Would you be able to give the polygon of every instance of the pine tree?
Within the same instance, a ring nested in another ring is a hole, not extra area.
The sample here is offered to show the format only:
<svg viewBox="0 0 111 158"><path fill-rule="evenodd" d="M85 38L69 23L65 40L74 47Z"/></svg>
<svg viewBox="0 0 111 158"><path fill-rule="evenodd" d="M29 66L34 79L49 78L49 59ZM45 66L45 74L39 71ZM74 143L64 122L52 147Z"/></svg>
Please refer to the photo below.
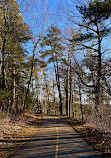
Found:
<svg viewBox="0 0 111 158"><path fill-rule="evenodd" d="M94 88L95 98L95 107L97 111L99 104L100 106L101 89L102 85L101 84L102 79L103 81L104 75L104 74L102 70L103 65L102 60L102 55L109 50L106 49L105 51L102 51L102 43L104 39L104 37L109 36L111 29L108 19L110 15L109 14L106 10L105 8L110 8L111 6L108 6L109 1L102 1L94 0L92 3L92 1L87 5L89 6L83 6L77 7L82 16L82 22L78 23L79 26L84 28L84 31L77 40L77 38L74 39L74 41L79 41L78 43L83 47L81 48L88 50L92 50L94 53L94 55L90 54L90 58L92 56L96 58L95 60L96 64L95 76L96 80L94 84L91 85L91 82L88 86L85 82L84 84L89 87L93 87ZM91 40L95 40L95 41L91 46L90 42Z"/></svg>
<svg viewBox="0 0 111 158"><path fill-rule="evenodd" d="M49 63L53 62L51 63L53 63L56 79L56 82L59 94L60 104L60 113L62 116L62 99L61 88L60 81L59 66L59 61L60 61L59 57L63 57L64 56L63 52L64 50L64 46L62 46L61 41L62 39L61 34L61 30L58 29L57 26L51 26L51 27L48 31L47 35L45 37L44 35L43 41L41 45L42 47L45 46L49 46L49 49L46 48L46 50L42 52L40 53L42 53L41 57L49 57L48 62Z"/></svg>
<svg viewBox="0 0 111 158"><path fill-rule="evenodd" d="M12 91L13 91L12 95L13 97L12 99L13 103L11 107L11 109L15 109L16 105L16 102L15 104L17 86L19 86L20 76L22 76L23 65L25 58L25 51L22 44L25 43L32 38L27 24L25 23L24 22L23 16L20 13L19 5L18 4L16 0L3 0L0 3L1 6L0 9L1 16L0 14L1 22L1 30L0 34L1 44L1 59L2 57L1 64L1 83L2 93L4 90L4 88L9 88L11 92Z"/></svg>

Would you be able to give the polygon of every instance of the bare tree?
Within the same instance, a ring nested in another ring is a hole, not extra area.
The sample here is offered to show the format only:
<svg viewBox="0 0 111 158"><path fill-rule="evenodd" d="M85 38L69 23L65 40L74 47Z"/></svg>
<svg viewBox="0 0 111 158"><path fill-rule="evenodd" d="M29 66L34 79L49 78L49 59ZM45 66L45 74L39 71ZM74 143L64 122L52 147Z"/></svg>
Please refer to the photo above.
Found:
<svg viewBox="0 0 111 158"><path fill-rule="evenodd" d="M24 106L23 108L25 111L26 107L26 102L30 88L31 81L33 73L34 64L35 60L36 55L37 57L37 52L36 52L43 35L44 35L47 20L47 13L46 15L47 9L47 5L48 1L46 0L44 2L40 0L36 0L30 1L30 0L25 3L27 3L26 8L28 5L28 14L29 12L28 16L30 14L29 18L31 18L32 22L30 26L32 27L32 30L34 30L32 44L33 49L32 54L32 61L30 71L30 75L28 83L28 87L26 93L24 102Z"/></svg>

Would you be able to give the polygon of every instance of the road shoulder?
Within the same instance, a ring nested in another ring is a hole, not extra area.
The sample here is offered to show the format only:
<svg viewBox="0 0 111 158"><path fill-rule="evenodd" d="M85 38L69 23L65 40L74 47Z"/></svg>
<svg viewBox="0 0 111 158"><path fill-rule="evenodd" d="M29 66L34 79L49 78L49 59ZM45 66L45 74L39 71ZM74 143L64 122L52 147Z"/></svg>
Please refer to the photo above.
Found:
<svg viewBox="0 0 111 158"><path fill-rule="evenodd" d="M8 117L1 116L3 117L0 120L0 152L0 157L3 158L7 158L12 154L17 151L20 147L24 145L26 141L31 139L37 132L42 123L42 118L43 117L30 114L26 113L23 118L19 118L18 120L12 120Z"/></svg>
<svg viewBox="0 0 111 158"><path fill-rule="evenodd" d="M84 122L79 122L78 120L74 120L68 117L61 117L61 119L62 119L68 123L72 128L82 136L89 146L91 146L94 150L98 152L99 154L100 155L105 158L111 158L111 138L110 140L111 136L110 138L111 135L107 133L103 133L103 132L97 129L95 129L89 126L86 126Z"/></svg>

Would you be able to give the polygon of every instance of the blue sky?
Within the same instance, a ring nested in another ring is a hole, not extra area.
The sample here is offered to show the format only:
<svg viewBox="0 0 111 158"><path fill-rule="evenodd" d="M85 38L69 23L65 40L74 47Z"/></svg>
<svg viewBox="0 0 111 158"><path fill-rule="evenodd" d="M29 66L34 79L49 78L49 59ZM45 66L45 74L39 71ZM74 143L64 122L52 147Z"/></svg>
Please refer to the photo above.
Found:
<svg viewBox="0 0 111 158"><path fill-rule="evenodd" d="M78 1L79 0L47 0L47 2L48 1L46 12L48 15L48 19L46 23L45 28L46 29L51 25L49 24L55 23L60 29L61 27L63 32L64 30L64 33L67 33L69 28L70 30L71 26L74 26L75 28L74 24L70 23L64 16L66 15L62 13L66 11L66 10L62 10L62 8L64 9L64 5L68 10L70 7L70 11L76 12L75 11L75 6L79 4ZM37 14L36 9L38 9L40 13L40 21L43 22L43 7L46 1L46 0L22 0L17 0L20 5L21 10L22 14L24 17L24 21L28 23L28 24L31 28L31 30L36 37L38 36L38 32L36 22L34 16L35 13L36 15L37 21L39 21L38 12ZM107 46L110 46L110 39L108 42L108 40L102 43L105 45L106 45L107 42ZM41 30L41 26L39 22L38 24L39 30ZM36 5L37 8L35 8L35 2L37 2ZM31 51L31 44L29 44L30 49ZM81 4L83 2L84 0L81 0ZM87 0L85 1L86 2ZM80 19L79 20L80 22Z"/></svg>
<svg viewBox="0 0 111 158"><path fill-rule="evenodd" d="M77 0L49 0L47 7L47 13L51 16L48 19L47 23L46 21L45 29L46 29L51 25L49 24L53 23L57 24L59 28L62 28L62 32L63 31L67 33L69 28L70 30L71 26L74 26L75 28L75 25L71 23L64 17L66 15L62 13L66 10L62 10L62 7L65 5L66 8L73 12L77 14L75 15L78 15L75 10L75 6L78 5ZM41 1L38 6L36 6L40 13L40 20L42 23L43 21L43 8L45 0L17 0L20 5L21 10L22 14L24 17L25 22L27 22L30 27L31 25L31 29L33 33L34 36L35 34L37 38L38 37L37 30L37 25L35 23L36 21L34 17L34 12L36 15L37 21L40 21L37 19L39 19L38 13L36 11L35 6L33 2L36 1ZM111 46L110 41L109 39L108 41L109 36L106 41L104 39L103 44L104 45L108 44L106 45L109 47ZM83 54L84 56L83 50L81 53L77 52L80 55L76 56L78 57L78 61L83 59ZM33 46L31 43L29 44L28 45L28 49L30 53L31 54L32 54ZM41 27L40 23L39 23L38 27L41 32ZM89 1L87 0L81 0L81 2L84 1ZM111 58L111 53L109 54L108 54ZM50 65L51 68L54 65ZM70 2L72 1L73 3ZM79 21L80 23L80 18ZM106 54L105 57L107 56ZM105 46L104 48L106 48ZM50 69L49 71L51 71ZM71 3L68 3L69 2ZM65 35L66 37L66 34Z"/></svg>
<svg viewBox="0 0 111 158"><path fill-rule="evenodd" d="M47 0L17 0L20 6L20 9L23 16L24 17L24 21L27 22L30 27L33 34L34 37L35 35L36 40L40 33L38 31L39 29L41 33L41 25L40 23L44 24L43 23L43 19L44 5L46 1ZM58 25L61 29L61 27L64 28L61 26L64 26L64 22L61 21L60 18L58 10L59 5L60 7L60 2L63 2L59 0L48 0L46 11L47 16L46 17L47 21L46 19L45 30L47 30L50 25L50 24L54 23ZM31 43L27 45L28 47L29 52L32 54L33 46ZM37 21L37 25L36 23Z"/></svg>
<svg viewBox="0 0 111 158"><path fill-rule="evenodd" d="M30 11L29 11L30 13L32 9L33 11L35 7L35 2L37 2L36 4L37 8L40 8L42 13L43 9L43 7L46 1L48 2L47 5L47 13L51 15L49 16L51 16L49 20L50 20L49 22L57 23L57 24L61 26L59 27L63 27L63 23L65 26L64 20L64 16L62 12L65 12L64 7L68 9L70 7L71 10L75 12L74 8L75 8L76 5L78 5L78 0L17 0L20 5L21 11L24 16L25 21L29 22L28 23L30 22L26 20L26 15L27 13L25 14L27 8L28 10L29 4L30 6Z"/></svg>

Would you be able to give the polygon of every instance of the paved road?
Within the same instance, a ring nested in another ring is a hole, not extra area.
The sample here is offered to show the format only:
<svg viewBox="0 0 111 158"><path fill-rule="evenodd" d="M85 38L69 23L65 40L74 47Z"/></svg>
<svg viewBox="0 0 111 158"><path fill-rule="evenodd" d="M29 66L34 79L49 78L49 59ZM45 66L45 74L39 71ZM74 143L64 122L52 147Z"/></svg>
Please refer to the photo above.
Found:
<svg viewBox="0 0 111 158"><path fill-rule="evenodd" d="M72 127L71 127L61 119L54 116L43 116L44 121L42 126L39 129L36 135L30 140L20 149L14 154L10 157L13 158L102 158L90 147L89 147L82 137L77 133L74 131Z"/></svg>

